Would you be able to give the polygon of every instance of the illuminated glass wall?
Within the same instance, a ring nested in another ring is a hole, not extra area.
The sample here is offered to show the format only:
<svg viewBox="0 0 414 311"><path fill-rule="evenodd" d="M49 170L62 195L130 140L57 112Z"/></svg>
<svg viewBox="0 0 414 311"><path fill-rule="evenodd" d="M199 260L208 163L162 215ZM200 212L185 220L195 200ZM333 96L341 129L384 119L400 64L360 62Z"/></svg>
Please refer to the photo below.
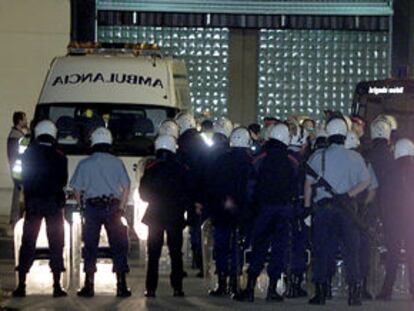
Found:
<svg viewBox="0 0 414 311"><path fill-rule="evenodd" d="M389 32L332 31L322 30L263 30L260 33L259 57L258 62L259 69L258 88L258 121L269 115L283 118L292 113L311 116L319 119L325 109L340 110L345 113L350 113L354 88L359 81L387 78L389 73Z"/></svg>
<svg viewBox="0 0 414 311"><path fill-rule="evenodd" d="M228 71L228 42L229 30L225 28L148 27L135 26L98 26L98 38L99 42L127 42L134 43L138 42L157 43L165 55L173 56L185 60L189 76L192 103L195 114L199 114L208 111L214 116L227 115Z"/></svg>

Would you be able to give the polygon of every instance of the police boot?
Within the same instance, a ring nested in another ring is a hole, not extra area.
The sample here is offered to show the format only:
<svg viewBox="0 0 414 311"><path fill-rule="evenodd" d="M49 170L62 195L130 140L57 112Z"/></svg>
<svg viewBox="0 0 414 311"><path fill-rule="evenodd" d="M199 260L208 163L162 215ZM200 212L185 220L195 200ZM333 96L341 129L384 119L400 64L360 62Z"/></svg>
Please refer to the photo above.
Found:
<svg viewBox="0 0 414 311"><path fill-rule="evenodd" d="M307 296L307 292L302 288L302 284L303 276L301 275L294 275L294 298L299 297L305 297Z"/></svg>
<svg viewBox="0 0 414 311"><path fill-rule="evenodd" d="M246 289L240 292L239 297L237 297L236 301L241 301L254 302L254 291L256 284L257 276L249 274L248 277L248 279Z"/></svg>
<svg viewBox="0 0 414 311"><path fill-rule="evenodd" d="M326 284L320 283L316 283L315 286L315 296L308 301L309 304L316 305L325 305L326 301Z"/></svg>
<svg viewBox="0 0 414 311"><path fill-rule="evenodd" d="M25 297L26 295L26 273L20 272L19 273L19 282L17 288L13 291L12 296L15 297Z"/></svg>
<svg viewBox="0 0 414 311"><path fill-rule="evenodd" d="M361 294L361 299L364 300L373 300L373 296L372 295L368 290L367 280L366 278L363 280Z"/></svg>
<svg viewBox="0 0 414 311"><path fill-rule="evenodd" d="M233 300L237 300L240 296L240 293L238 285L238 276L231 276L230 279L229 284L229 288L228 292L230 296Z"/></svg>
<svg viewBox="0 0 414 311"><path fill-rule="evenodd" d="M53 278L54 282L53 287L53 297L57 298L58 297L66 297L67 295L67 293L66 292L62 290L60 283L61 273L53 273Z"/></svg>
<svg viewBox="0 0 414 311"><path fill-rule="evenodd" d="M326 300L331 300L333 298L332 291L332 278L329 278L328 281L325 286L326 286L326 291L325 289L326 296Z"/></svg>
<svg viewBox="0 0 414 311"><path fill-rule="evenodd" d="M85 281L84 286L81 290L77 292L77 295L81 297L88 297L86 298L93 297L94 295L94 274L86 273L85 276Z"/></svg>
<svg viewBox="0 0 414 311"><path fill-rule="evenodd" d="M276 288L277 290L277 283L278 279L274 278L270 278L269 283L266 299L266 301L268 301L283 302L284 298L284 297L278 294Z"/></svg>
<svg viewBox="0 0 414 311"><path fill-rule="evenodd" d="M348 297L348 305L351 306L358 306L362 305L361 298L361 285L356 282L348 285L348 292L349 290Z"/></svg>
<svg viewBox="0 0 414 311"><path fill-rule="evenodd" d="M210 291L209 294L209 296L215 297L219 297L227 295L227 278L225 274L220 273L218 276L218 285L215 289Z"/></svg>
<svg viewBox="0 0 414 311"><path fill-rule="evenodd" d="M117 287L116 296L119 297L123 298L130 297L131 295L131 291L128 289L126 281L126 273L124 272L120 273L117 273Z"/></svg>

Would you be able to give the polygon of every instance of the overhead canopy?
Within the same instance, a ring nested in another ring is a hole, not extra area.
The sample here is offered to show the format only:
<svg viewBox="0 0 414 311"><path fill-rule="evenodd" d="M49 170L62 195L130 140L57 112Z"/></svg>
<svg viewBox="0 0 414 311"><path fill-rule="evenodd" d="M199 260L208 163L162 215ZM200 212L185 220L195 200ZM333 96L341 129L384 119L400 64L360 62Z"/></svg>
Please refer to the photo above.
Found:
<svg viewBox="0 0 414 311"><path fill-rule="evenodd" d="M392 1L388 0L333 0L329 1L315 0L300 0L281 1L263 0L259 1L245 0L142 0L138 1L132 0L97 0L97 6L98 10L129 10L141 12L165 12L188 13L217 13L240 14L256 14L279 15L335 15L368 16L388 16L393 14Z"/></svg>

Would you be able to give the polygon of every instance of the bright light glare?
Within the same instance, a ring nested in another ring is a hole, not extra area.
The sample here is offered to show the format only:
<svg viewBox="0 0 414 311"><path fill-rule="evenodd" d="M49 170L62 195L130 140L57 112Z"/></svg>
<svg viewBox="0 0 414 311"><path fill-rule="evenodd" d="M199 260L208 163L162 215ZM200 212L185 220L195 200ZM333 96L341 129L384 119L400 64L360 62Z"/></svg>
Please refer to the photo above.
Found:
<svg viewBox="0 0 414 311"><path fill-rule="evenodd" d="M53 280L49 265L49 260L35 260L27 276L26 284L27 286L27 292L30 294L41 294L50 293L52 289ZM63 287L68 288L69 286L69 274L68 272L70 268L70 226L65 219L64 223L65 245L63 252L64 265L67 271L62 274L62 283ZM22 217L16 224L14 230L15 255L16 265L18 265L20 248L22 239L24 220ZM47 238L45 221L43 218L36 243L36 248L49 248Z"/></svg>
<svg viewBox="0 0 414 311"><path fill-rule="evenodd" d="M22 161L20 160L16 160L14 165L13 168L13 173L18 174L22 173Z"/></svg>
<svg viewBox="0 0 414 311"><path fill-rule="evenodd" d="M201 133L200 135L202 138L204 142L207 146L212 147L214 143L212 139L212 138L209 137L205 134L207 133Z"/></svg>
<svg viewBox="0 0 414 311"><path fill-rule="evenodd" d="M138 193L138 189L137 188L134 192L133 198L134 202L134 209L135 209L134 213L135 217L134 226L134 230L138 236L140 240L147 240L148 236L148 226L142 223L142 219L148 206L148 203L143 201L140 197Z"/></svg>
<svg viewBox="0 0 414 311"><path fill-rule="evenodd" d="M18 152L20 154L22 154L26 151L27 147L28 146L23 145L19 145Z"/></svg>

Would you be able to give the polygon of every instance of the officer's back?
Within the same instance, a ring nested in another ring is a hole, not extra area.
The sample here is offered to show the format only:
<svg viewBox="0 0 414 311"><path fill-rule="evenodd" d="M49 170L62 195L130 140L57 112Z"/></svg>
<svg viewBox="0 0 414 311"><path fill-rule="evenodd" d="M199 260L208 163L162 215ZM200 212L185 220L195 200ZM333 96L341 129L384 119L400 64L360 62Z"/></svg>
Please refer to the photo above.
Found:
<svg viewBox="0 0 414 311"><path fill-rule="evenodd" d="M308 162L312 168L319 176L323 176L326 181L335 189L337 193L342 194L347 192L361 181L361 174L366 172L361 170L361 167L365 169L364 161L359 153L355 151L346 149L344 145L333 143L325 149L317 150L311 157ZM323 198L332 196L322 187L318 187L315 199L316 202Z"/></svg>
<svg viewBox="0 0 414 311"><path fill-rule="evenodd" d="M140 183L140 196L150 204L142 221L147 224L159 224L167 227L184 222L184 212L188 205L186 173L186 169L178 160L175 154L165 149L157 150L156 159L148 163Z"/></svg>
<svg viewBox="0 0 414 311"><path fill-rule="evenodd" d="M256 198L260 204L274 204L287 203L295 192L294 173L294 169L291 162L288 157L288 151L286 145L275 139L269 139L264 146L263 151L259 156L257 156L253 163L257 170Z"/></svg>
<svg viewBox="0 0 414 311"><path fill-rule="evenodd" d="M39 136L38 139L31 143L22 157L22 175L25 197L28 198L54 198L60 200L64 200L64 196L63 187L66 185L68 176L67 173L67 159L65 155L57 149L52 141L46 137Z"/></svg>

